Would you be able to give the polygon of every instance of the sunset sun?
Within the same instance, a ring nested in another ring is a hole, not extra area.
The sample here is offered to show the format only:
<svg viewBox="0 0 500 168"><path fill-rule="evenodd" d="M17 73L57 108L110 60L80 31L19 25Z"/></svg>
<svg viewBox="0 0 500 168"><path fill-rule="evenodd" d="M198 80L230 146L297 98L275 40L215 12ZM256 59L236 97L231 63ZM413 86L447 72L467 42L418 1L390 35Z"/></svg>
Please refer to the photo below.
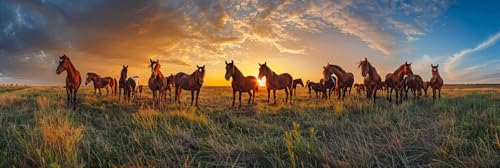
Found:
<svg viewBox="0 0 500 168"><path fill-rule="evenodd" d="M259 72L257 72L252 75L255 76L257 79L259 86L265 86L266 79L264 76L262 79L258 79L258 76Z"/></svg>

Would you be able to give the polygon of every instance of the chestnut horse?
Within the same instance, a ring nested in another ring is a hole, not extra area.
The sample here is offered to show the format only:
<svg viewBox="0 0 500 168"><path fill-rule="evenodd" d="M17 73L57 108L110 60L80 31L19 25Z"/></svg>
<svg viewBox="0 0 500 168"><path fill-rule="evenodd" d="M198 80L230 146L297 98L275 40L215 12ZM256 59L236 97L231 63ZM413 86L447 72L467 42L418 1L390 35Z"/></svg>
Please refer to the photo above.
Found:
<svg viewBox="0 0 500 168"><path fill-rule="evenodd" d="M330 64L328 62L327 66L323 66L323 78L326 82L329 79L333 73L337 78L335 90L337 91L338 99L344 99L346 95L347 90L349 87L349 93L351 92L352 86L354 82L354 75L351 73L345 71L340 67L336 65Z"/></svg>
<svg viewBox="0 0 500 168"><path fill-rule="evenodd" d="M263 65L259 63L259 72L258 77L261 81L264 76L265 76L266 80L266 87L268 94L268 98L267 102L270 103L270 94L271 90L273 91L274 99L274 104L276 104L276 90L280 90L284 89L286 94L285 104L286 103L288 103L288 99L290 96L290 103L292 103L293 91L293 79L291 75L287 73L277 74L274 72L268 67L266 61Z"/></svg>
<svg viewBox="0 0 500 168"><path fill-rule="evenodd" d="M226 64L226 68L225 79L228 80L232 79L231 85L233 89L233 98L232 107L234 107L236 92L239 92L239 108L241 108L241 96L242 92L248 92L249 95L248 104L250 104L250 102L254 103L255 97L255 92L258 91L258 82L256 77L252 76L244 76L240 70L234 65L234 61L232 61L229 64L226 60L225 62Z"/></svg>
<svg viewBox="0 0 500 168"><path fill-rule="evenodd" d="M177 73L174 78L175 92L175 101L178 101L179 105L181 103L180 98L182 89L191 91L191 104L192 106L193 102L195 95L195 91L196 93L196 99L195 106L198 106L198 100L200 91L203 84L205 72L205 65L201 66L201 67L197 65L197 69L190 75L186 74L187 73L181 72Z"/></svg>
<svg viewBox="0 0 500 168"><path fill-rule="evenodd" d="M148 81L148 86L152 92L153 96L153 107L156 102L159 106L161 102L161 96L166 86L167 86L166 81L164 76L160 70L161 67L158 59L155 61L154 61L150 59L150 66L152 74L151 75Z"/></svg>
<svg viewBox="0 0 500 168"><path fill-rule="evenodd" d="M413 75L413 77L408 76L404 78L404 85L405 97L408 98L408 91L411 91L414 97L415 98L413 99L418 98L422 95L423 83L423 81L421 77L418 75Z"/></svg>
<svg viewBox="0 0 500 168"><path fill-rule="evenodd" d="M106 77L102 78L98 75L95 73L89 72L88 74L87 72L87 76L85 84L86 85L92 81L93 83L94 89L94 93L97 97L96 90L99 90L99 93L102 97L101 88L105 88L106 90L106 95L109 95L109 91L108 88L111 88L112 95L116 95L117 87L117 80L111 77Z"/></svg>
<svg viewBox="0 0 500 168"><path fill-rule="evenodd" d="M424 93L426 97L428 96L427 93L430 83L429 85L429 81L424 81L423 83L423 87Z"/></svg>
<svg viewBox="0 0 500 168"><path fill-rule="evenodd" d="M67 73L66 80L66 84L65 86L67 94L67 101L68 107L71 103L74 111L76 108L77 92L81 84L81 78L80 73L74 66L71 62L69 58L65 54L62 56L60 56L59 64L56 71L56 74L60 74L64 71L68 72Z"/></svg>
<svg viewBox="0 0 500 168"><path fill-rule="evenodd" d="M381 78L377 72L375 67L372 66L366 57L364 60L361 60L358 66L361 70L362 75L364 78L364 86L366 89L367 98L372 98L373 96L373 101L375 104L376 100L376 96L377 90L381 88L382 87L382 83Z"/></svg>
<svg viewBox="0 0 500 168"><path fill-rule="evenodd" d="M296 89L297 85L302 85L300 86L305 87L301 78L297 78L299 79L295 79L293 80L293 84L292 88L294 92L294 95L298 95L296 93Z"/></svg>
<svg viewBox="0 0 500 168"><path fill-rule="evenodd" d="M126 83L127 77L128 65L123 65L122 68L119 81L118 90L119 98L118 100L122 99L121 98L122 89L124 90ZM125 93L124 91L124 95L125 97Z"/></svg>
<svg viewBox="0 0 500 168"><path fill-rule="evenodd" d="M166 96L168 90L169 97L169 101L172 101L172 98L171 93L174 86L174 78L173 74L170 74L169 76L165 78L166 82L166 88L165 86L163 92L162 96L166 102L166 99L167 101Z"/></svg>
<svg viewBox="0 0 500 168"><path fill-rule="evenodd" d="M401 104L402 99L403 87L404 85L403 80L405 75L409 76L413 76L413 73L411 69L411 63L409 64L406 62L402 65L392 73L387 74L386 77L385 81L386 87L390 88L390 91L388 97L388 99L391 103L392 99L392 91L395 90L396 96L396 105L398 102L398 96Z"/></svg>
<svg viewBox="0 0 500 168"><path fill-rule="evenodd" d="M316 98L319 98L318 93L321 94L321 93L325 94L325 89L323 85L321 84L323 81L323 79L321 79L319 83L313 82L308 80L306 83L306 85L309 90L309 95L311 95L311 90L314 90L316 94Z"/></svg>
<svg viewBox="0 0 500 168"><path fill-rule="evenodd" d="M435 66L434 67L432 63L431 65L432 69L432 76L429 82L429 86L432 88L433 92L433 101L435 100L436 96L436 90L440 91L439 92L439 100L441 97L441 89L443 85L443 80L440 76L438 69L439 64L438 64Z"/></svg>

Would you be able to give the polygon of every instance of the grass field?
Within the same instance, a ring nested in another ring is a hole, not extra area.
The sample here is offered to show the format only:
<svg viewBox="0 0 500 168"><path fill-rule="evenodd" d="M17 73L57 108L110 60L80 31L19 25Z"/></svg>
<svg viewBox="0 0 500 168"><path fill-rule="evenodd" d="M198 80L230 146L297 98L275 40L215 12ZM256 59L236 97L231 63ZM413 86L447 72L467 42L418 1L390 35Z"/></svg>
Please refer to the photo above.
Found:
<svg viewBox="0 0 500 168"><path fill-rule="evenodd" d="M265 89L261 88L257 95L256 105L250 106L244 105L240 110L229 107L231 102L231 89L223 87L207 87L202 89L199 108L191 107L186 104L190 98L185 94L182 105L167 103L159 109L150 109L151 95L148 91L142 100L129 104L117 102L117 97L95 97L90 88L84 88L78 95L80 104L76 112L65 106L66 94L62 87L0 87L0 167L137 167L326 167L500 167L500 87L493 85L487 87L461 86L455 85L443 90L442 99L433 103L430 96L415 101L411 98L400 105L393 105L384 100L385 96L379 97L376 106L355 93L342 102L333 99L326 101L309 98L305 90L300 88L293 105L284 104L284 93L278 92L279 105L267 105ZM249 98L244 93L243 102Z"/></svg>

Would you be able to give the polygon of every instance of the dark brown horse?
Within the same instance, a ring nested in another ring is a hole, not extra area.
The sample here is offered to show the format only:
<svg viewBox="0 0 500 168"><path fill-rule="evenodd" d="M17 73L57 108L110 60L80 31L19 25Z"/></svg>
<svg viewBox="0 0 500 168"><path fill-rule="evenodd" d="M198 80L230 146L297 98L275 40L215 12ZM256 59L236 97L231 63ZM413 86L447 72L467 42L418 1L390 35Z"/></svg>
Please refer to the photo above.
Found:
<svg viewBox="0 0 500 168"><path fill-rule="evenodd" d="M101 90L101 88L105 88L106 90L106 95L109 95L109 88L111 89L112 95L116 95L117 87L117 80L111 77L105 77L103 78L96 74L97 73L88 72L87 75L85 85L88 85L91 81L93 82L94 90L94 94L97 95L95 90L99 90L99 94L102 95Z"/></svg>
<svg viewBox="0 0 500 168"><path fill-rule="evenodd" d="M200 91L203 84L205 72L205 65L201 66L201 67L197 65L197 69L190 75L186 74L187 73L181 72L177 73L174 78L175 88L175 102L176 100L179 104L181 103L180 98L182 89L191 91L191 104L192 106L193 102L195 95L195 91L196 93L196 99L195 106L198 106L198 100Z"/></svg>
<svg viewBox="0 0 500 168"><path fill-rule="evenodd" d="M76 110L77 92L81 84L81 78L80 73L74 66L71 62L69 58L65 54L62 56L60 56L59 64L56 71L56 74L60 74L64 71L68 72L67 73L66 80L66 84L65 86L67 94L67 103L69 107L70 103L73 107L73 110Z"/></svg>
<svg viewBox="0 0 500 168"><path fill-rule="evenodd" d="M413 76L413 73L411 69L411 63L409 64L406 62L402 65L392 73L386 75L386 77L385 82L386 86L390 88L388 99L391 103L392 99L392 91L395 90L396 96L396 104L397 104L399 99L401 103L402 97L404 83L403 80L405 75L412 76Z"/></svg>
<svg viewBox="0 0 500 168"><path fill-rule="evenodd" d="M331 77L327 80L321 79L320 82L324 88L323 93L323 99L329 99L331 98L331 94L335 92L336 82L336 78L333 76L329 76Z"/></svg>
<svg viewBox="0 0 500 168"><path fill-rule="evenodd" d="M229 64L226 60L226 68L225 79L228 80L232 79L231 85L233 89L233 98L232 107L234 107L236 92L239 92L239 109L241 106L241 96L242 92L248 92L249 96L248 103L249 105L252 100L252 103L254 103L256 90L257 92L258 90L258 82L256 77L252 76L244 76L240 70L235 66L233 61L232 60Z"/></svg>
<svg viewBox="0 0 500 168"><path fill-rule="evenodd" d="M285 102L288 103L288 99L290 96L290 103L292 103L293 91L293 79L291 75L287 73L277 74L274 72L268 67L266 61L263 65L259 63L259 73L258 77L261 81L264 76L266 80L266 87L268 94L268 98L267 102L270 103L270 94L271 90L273 91L274 99L274 104L276 104L276 90L280 90L284 89L286 94L286 97Z"/></svg>
<svg viewBox="0 0 500 168"><path fill-rule="evenodd" d="M425 81L424 83L423 81L423 87L424 93L426 97L428 96L427 92L429 87L430 86L429 81Z"/></svg>
<svg viewBox="0 0 500 168"><path fill-rule="evenodd" d="M124 89L126 84L128 68L128 65L123 65L122 68L119 81L118 90L119 98L118 100L122 99L121 98L122 89L123 91ZM124 94L125 96L125 93Z"/></svg>
<svg viewBox="0 0 500 168"><path fill-rule="evenodd" d="M358 66L361 70L362 75L364 78L364 86L366 89L367 98L372 98L373 96L373 102L376 102L376 96L377 90L381 88L382 87L382 83L381 78L377 72L375 67L372 66L366 57L364 60L361 60Z"/></svg>
<svg viewBox="0 0 500 168"><path fill-rule="evenodd" d="M327 66L323 66L323 79L326 81L330 78L333 73L337 78L335 90L337 91L338 99L344 99L346 95L347 89L349 89L349 93L351 92L352 86L354 82L354 75L351 73L345 71L340 67L336 65L333 65L328 63Z"/></svg>
<svg viewBox="0 0 500 168"><path fill-rule="evenodd" d="M404 79L404 85L405 97L408 98L408 91L411 91L414 97L415 98L413 99L418 98L422 95L423 83L423 81L421 77L418 75L413 75L412 77L408 76L407 75Z"/></svg>
<svg viewBox="0 0 500 168"><path fill-rule="evenodd" d="M124 89L124 100L130 103L131 99L135 99L136 95L136 88L138 84L137 81L132 78L128 78L126 81Z"/></svg>
<svg viewBox="0 0 500 168"><path fill-rule="evenodd" d="M439 100L441 97L441 89L443 85L443 80L440 76L438 69L439 64L438 64L435 66L434 67L431 63L432 71L432 76L429 82L429 84L433 91L433 101L435 100L436 96L436 91L439 91Z"/></svg>
<svg viewBox="0 0 500 168"><path fill-rule="evenodd" d="M360 84L356 83L355 85L354 83L354 87L359 95L363 94L361 93L365 91L365 87L364 84Z"/></svg>
<svg viewBox="0 0 500 168"><path fill-rule="evenodd" d="M155 61L154 61L150 59L150 66L152 74L151 75L148 81L148 86L152 92L153 96L153 107L155 103L159 105L160 105L161 101L161 96L167 85L166 82L165 78L160 69L161 67L158 59Z"/></svg>
<svg viewBox="0 0 500 168"><path fill-rule="evenodd" d="M172 97L171 94L172 90L174 87L174 76L175 75L171 74L169 76L165 78L166 82L166 88L165 86L163 92L162 96L166 102L166 99L167 101L166 96L168 90L169 100L170 101L172 101Z"/></svg>
<svg viewBox="0 0 500 168"><path fill-rule="evenodd" d="M306 83L306 85L309 90L309 95L311 95L311 90L315 91L316 97L317 98L319 98L319 95L323 94L321 93L325 94L325 87L320 83L323 83L323 79L321 79L319 83L313 82L308 80ZM324 98L324 95L323 96Z"/></svg>
<svg viewBox="0 0 500 168"><path fill-rule="evenodd" d="M296 89L297 85L302 85L300 86L305 87L303 82L301 78L297 78L299 79L295 79L293 80L293 84L292 88L294 92L295 97L297 95L296 93Z"/></svg>

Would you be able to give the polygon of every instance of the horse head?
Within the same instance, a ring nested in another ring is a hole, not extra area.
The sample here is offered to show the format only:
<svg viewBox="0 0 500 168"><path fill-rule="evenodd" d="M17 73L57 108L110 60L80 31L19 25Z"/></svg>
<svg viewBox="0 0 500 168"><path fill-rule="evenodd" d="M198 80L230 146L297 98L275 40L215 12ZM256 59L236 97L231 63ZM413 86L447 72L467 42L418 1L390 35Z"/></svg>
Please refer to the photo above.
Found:
<svg viewBox="0 0 500 168"><path fill-rule="evenodd" d="M438 64L435 66L432 64L431 63L432 73L433 76L439 73L438 70L438 68L439 64Z"/></svg>
<svg viewBox="0 0 500 168"><path fill-rule="evenodd" d="M198 66L197 64L197 70L196 77L199 85L201 86L203 83L205 72L205 65L201 66Z"/></svg>
<svg viewBox="0 0 500 168"><path fill-rule="evenodd" d="M411 67L411 63L407 64L409 63L405 62L406 63L402 65L402 68L403 74L407 75L411 77L413 76L413 73Z"/></svg>
<svg viewBox="0 0 500 168"><path fill-rule="evenodd" d="M259 72L258 76L259 80L262 80L263 77L268 75L270 72L270 70L268 66L267 67L267 62L263 63L265 64L260 64L259 62L260 69L259 67Z"/></svg>
<svg viewBox="0 0 500 168"><path fill-rule="evenodd" d="M368 74L370 69L369 65L370 66L368 61L366 57L365 58L365 59L360 61L359 66L358 64L358 68L361 68L363 78L364 76L365 78Z"/></svg>
<svg viewBox="0 0 500 168"><path fill-rule="evenodd" d="M159 59L158 59L155 61L154 61L150 59L150 66L152 74L151 76L157 76L159 74L160 70L160 66Z"/></svg>
<svg viewBox="0 0 500 168"><path fill-rule="evenodd" d="M121 78L126 80L128 69L128 65L123 65L121 72Z"/></svg>
<svg viewBox="0 0 500 168"><path fill-rule="evenodd" d="M89 85L87 84L91 82L89 81L93 81L95 77L94 74L95 73L89 73L91 72L87 73L87 75L85 85Z"/></svg>
<svg viewBox="0 0 500 168"><path fill-rule="evenodd" d="M234 62L232 59L230 63L229 63L226 61L225 60L226 68L225 79L227 80L231 79L229 78L235 74Z"/></svg>
<svg viewBox="0 0 500 168"><path fill-rule="evenodd" d="M59 64L56 70L56 74L60 74L64 71L68 69L69 69L70 64L69 64L70 62L69 57L68 57L64 54L65 55L58 57L60 58L59 63Z"/></svg>

